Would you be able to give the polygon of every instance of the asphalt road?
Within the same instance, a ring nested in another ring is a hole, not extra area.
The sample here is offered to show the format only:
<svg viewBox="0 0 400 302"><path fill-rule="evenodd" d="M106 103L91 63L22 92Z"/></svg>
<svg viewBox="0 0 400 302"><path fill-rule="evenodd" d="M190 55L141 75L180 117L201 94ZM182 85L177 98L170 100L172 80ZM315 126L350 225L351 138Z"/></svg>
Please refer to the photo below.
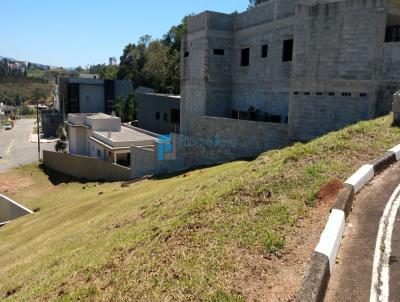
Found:
<svg viewBox="0 0 400 302"><path fill-rule="evenodd" d="M336 263L331 276L325 302L363 301L378 302L396 302L400 301L400 214L398 210L400 203L400 164L396 164L377 177L356 197L352 211L349 216L348 221Z"/></svg>
<svg viewBox="0 0 400 302"><path fill-rule="evenodd" d="M34 126L35 120L19 120L15 123L15 127L11 130L2 130L0 133L0 153L3 157L0 161L0 173L16 167L32 163L38 160L38 155L37 144L29 142L29 138ZM41 144L41 150L54 150L55 143L47 143L45 144Z"/></svg>

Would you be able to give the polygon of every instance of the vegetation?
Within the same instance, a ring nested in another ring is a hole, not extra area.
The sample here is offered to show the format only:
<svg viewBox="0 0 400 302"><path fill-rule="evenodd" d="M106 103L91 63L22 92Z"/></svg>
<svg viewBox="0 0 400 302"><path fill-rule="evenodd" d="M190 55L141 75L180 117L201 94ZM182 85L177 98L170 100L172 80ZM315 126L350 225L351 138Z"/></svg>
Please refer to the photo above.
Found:
<svg viewBox="0 0 400 302"><path fill-rule="evenodd" d="M41 210L32 215L23 217L0 229L0 297L6 301L79 301L237 301L269 299L275 301L291 300L298 287L309 254L315 246L329 211L330 203L323 198L321 187L344 180L352 174L357 167L381 154L389 148L399 143L400 128L391 128L391 115L371 121L363 122L304 144L298 143L285 149L266 152L252 162L240 161L139 182L122 189L119 183L83 183L46 171L47 175L36 166L28 166L0 175L0 190L26 206Z"/></svg>
<svg viewBox="0 0 400 302"><path fill-rule="evenodd" d="M135 91L131 91L127 96L126 98L122 97L117 98L116 103L116 107L117 113L123 123L133 121L137 119L138 109L138 105L136 96Z"/></svg>
<svg viewBox="0 0 400 302"><path fill-rule="evenodd" d="M58 152L65 152L67 145L66 140L67 142L67 134L65 128L63 124L61 124L58 128L56 132L56 134L59 139L56 143L55 147L55 151Z"/></svg>
<svg viewBox="0 0 400 302"><path fill-rule="evenodd" d="M249 3L249 8L253 7L255 6L266 2L270 0L249 0L250 4Z"/></svg>
<svg viewBox="0 0 400 302"><path fill-rule="evenodd" d="M52 96L55 88L55 84L51 82L47 83L21 82L17 82L13 83L0 83L0 101L9 105L15 106L23 105L24 101L30 100L36 97L46 99Z"/></svg>

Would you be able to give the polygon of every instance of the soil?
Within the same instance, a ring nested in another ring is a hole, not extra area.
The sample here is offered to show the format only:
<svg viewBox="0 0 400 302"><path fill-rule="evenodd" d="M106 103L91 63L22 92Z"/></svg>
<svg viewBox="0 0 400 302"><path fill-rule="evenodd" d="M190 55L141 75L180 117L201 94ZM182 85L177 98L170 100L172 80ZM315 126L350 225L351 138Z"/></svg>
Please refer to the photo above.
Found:
<svg viewBox="0 0 400 302"><path fill-rule="evenodd" d="M227 276L228 282L232 284L232 290L239 291L244 297L246 301L283 301L287 302L291 301L295 301L297 292L299 288L306 269L310 256L318 242L322 231L325 225L330 209L343 185L339 180L332 180L322 187L319 193L319 201L316 206L308 211L307 215L298 222L294 231L289 238L286 238L286 245L285 252L281 255L277 256L273 255L250 255L242 253L238 250L232 257L236 258L236 262L243 262L241 267L233 276Z"/></svg>

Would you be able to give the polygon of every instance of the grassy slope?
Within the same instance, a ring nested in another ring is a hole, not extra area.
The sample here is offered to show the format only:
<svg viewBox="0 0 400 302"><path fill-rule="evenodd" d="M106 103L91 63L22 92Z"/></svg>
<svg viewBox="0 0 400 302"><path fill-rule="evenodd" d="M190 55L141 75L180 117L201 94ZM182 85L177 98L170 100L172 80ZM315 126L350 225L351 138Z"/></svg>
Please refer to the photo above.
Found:
<svg viewBox="0 0 400 302"><path fill-rule="evenodd" d="M78 299L91 300L175 301L204 300L214 301L277 300L276 296L272 297L274 276L282 276L282 271L286 271L287 281L294 277L293 286L289 291L284 284L277 296L286 299L294 294L306 262L309 249L299 258L298 263L290 263L297 245L299 250L308 239L310 248L314 245L328 212L326 207L322 214L315 210L321 186L334 179L344 180L360 165L400 142L400 129L390 127L391 116L364 122L305 144L297 144L282 150L268 152L251 162L240 161L219 166L192 171L179 176L137 183L128 188L121 188L119 183L103 184L89 183L87 188L82 184L74 182L55 185L34 165L7 173L7 181L18 180L20 189L10 189L7 194L31 208L41 208L34 215L20 219L0 229L0 299L8 296L8 300L48 300L71 301ZM317 228L310 222L321 220Z"/></svg>

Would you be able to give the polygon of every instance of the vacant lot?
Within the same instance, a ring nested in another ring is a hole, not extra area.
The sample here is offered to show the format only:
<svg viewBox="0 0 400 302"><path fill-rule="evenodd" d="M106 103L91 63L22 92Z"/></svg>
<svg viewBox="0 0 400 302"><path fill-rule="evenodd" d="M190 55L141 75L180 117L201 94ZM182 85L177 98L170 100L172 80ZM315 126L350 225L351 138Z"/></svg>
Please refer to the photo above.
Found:
<svg viewBox="0 0 400 302"><path fill-rule="evenodd" d="M106 301L288 301L294 297L306 265L309 254L314 248L340 184L361 165L399 142L400 129L390 127L391 115L374 121L364 122L305 144L297 144L282 150L268 152L253 161L241 161L137 183L122 189L119 183L80 183L65 177L45 173L36 166L29 166L0 175L0 191L38 212L32 215L24 217L0 229L0 299L28 301L74 301L79 300Z"/></svg>
<svg viewBox="0 0 400 302"><path fill-rule="evenodd" d="M39 95L47 98L48 97L52 96L56 85L52 82L47 83L0 83L0 95L6 95L12 98L18 96L23 100L27 100L32 99L35 95Z"/></svg>

